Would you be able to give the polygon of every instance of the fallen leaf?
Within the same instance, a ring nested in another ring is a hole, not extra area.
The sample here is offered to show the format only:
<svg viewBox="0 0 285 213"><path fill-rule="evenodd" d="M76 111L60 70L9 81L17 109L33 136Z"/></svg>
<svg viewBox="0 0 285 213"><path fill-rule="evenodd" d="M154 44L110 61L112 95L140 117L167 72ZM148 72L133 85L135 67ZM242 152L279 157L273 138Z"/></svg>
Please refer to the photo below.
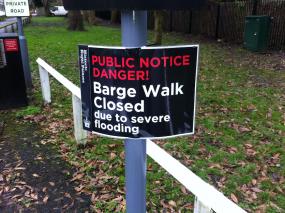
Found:
<svg viewBox="0 0 285 213"><path fill-rule="evenodd" d="M243 145L247 148L248 148L248 149L253 147L253 145L251 144L247 144L249 143Z"/></svg>
<svg viewBox="0 0 285 213"><path fill-rule="evenodd" d="M248 107L247 105L247 109L250 111L256 111L256 106L252 104L251 103Z"/></svg>
<svg viewBox="0 0 285 213"><path fill-rule="evenodd" d="M95 193L92 193L91 200L92 204L93 203L97 202L97 198Z"/></svg>
<svg viewBox="0 0 285 213"><path fill-rule="evenodd" d="M40 177L38 174L35 173L31 175L34 177L38 177L36 178Z"/></svg>
<svg viewBox="0 0 285 213"><path fill-rule="evenodd" d="M24 167L17 167L13 169L17 171L18 170L26 170L26 168Z"/></svg>
<svg viewBox="0 0 285 213"><path fill-rule="evenodd" d="M187 205L186 203L183 207L183 209L187 209L188 210L193 209L193 205L189 203Z"/></svg>
<svg viewBox="0 0 285 213"><path fill-rule="evenodd" d="M11 187L8 186L4 187L4 192L8 192L10 188Z"/></svg>
<svg viewBox="0 0 285 213"><path fill-rule="evenodd" d="M17 184L24 185L28 184L27 183L23 181L19 181L17 182L15 183Z"/></svg>
<svg viewBox="0 0 285 213"><path fill-rule="evenodd" d="M238 200L236 196L235 196L232 192L230 196L233 201L233 202L238 203Z"/></svg>
<svg viewBox="0 0 285 213"><path fill-rule="evenodd" d="M251 131L251 129L246 127L239 127L239 131L242 133L249 132Z"/></svg>
<svg viewBox="0 0 285 213"><path fill-rule="evenodd" d="M229 150L230 153L233 154L237 152L238 151L236 147L230 147Z"/></svg>
<svg viewBox="0 0 285 213"><path fill-rule="evenodd" d="M55 183L53 182L49 182L50 187L51 186L55 186Z"/></svg>
<svg viewBox="0 0 285 213"><path fill-rule="evenodd" d="M82 185L78 186L80 187L75 187L75 189L77 192L81 192L81 190L85 187Z"/></svg>
<svg viewBox="0 0 285 213"><path fill-rule="evenodd" d="M170 203L168 204L174 207L176 207L177 206L175 201L171 200L167 203Z"/></svg>
<svg viewBox="0 0 285 213"><path fill-rule="evenodd" d="M120 156L123 160L125 157L125 152L123 150L120 154Z"/></svg>
<svg viewBox="0 0 285 213"><path fill-rule="evenodd" d="M123 200L123 196L120 196L114 199L112 200L114 201L119 202Z"/></svg>
<svg viewBox="0 0 285 213"><path fill-rule="evenodd" d="M183 193L184 194L188 194L187 191L187 189L183 186L180 187L180 188Z"/></svg>
<svg viewBox="0 0 285 213"><path fill-rule="evenodd" d="M36 160L42 160L44 159L40 156L39 156L34 159Z"/></svg>
<svg viewBox="0 0 285 213"><path fill-rule="evenodd" d="M114 160L112 159L116 158L116 154L112 152L110 155L110 160Z"/></svg>
<svg viewBox="0 0 285 213"><path fill-rule="evenodd" d="M160 203L163 207L164 208L169 208L170 206L163 201L165 200L161 200Z"/></svg>
<svg viewBox="0 0 285 213"><path fill-rule="evenodd" d="M43 198L43 203L45 203L46 204L49 198L47 195Z"/></svg>
<svg viewBox="0 0 285 213"><path fill-rule="evenodd" d="M108 200L113 196L110 194L104 194L100 196L100 199L103 200Z"/></svg>
<svg viewBox="0 0 285 213"><path fill-rule="evenodd" d="M256 201L257 197L256 193L252 193L251 196L254 201L255 199Z"/></svg>
<svg viewBox="0 0 285 213"><path fill-rule="evenodd" d="M17 194L19 195L15 195L10 199L15 199L21 197L23 195Z"/></svg>
<svg viewBox="0 0 285 213"><path fill-rule="evenodd" d="M41 190L45 193L47 192L47 187L45 187Z"/></svg>
<svg viewBox="0 0 285 213"><path fill-rule="evenodd" d="M33 200L38 200L38 195L35 193L31 193L30 196Z"/></svg>
<svg viewBox="0 0 285 213"><path fill-rule="evenodd" d="M71 195L69 193L65 192L64 197L66 197L72 199Z"/></svg>
<svg viewBox="0 0 285 213"><path fill-rule="evenodd" d="M262 192L262 190L258 189L260 188L254 187L252 188L251 189L251 190L258 193Z"/></svg>
<svg viewBox="0 0 285 213"><path fill-rule="evenodd" d="M71 182L77 180L78 180L84 177L84 174L82 173L80 173L76 175L71 179Z"/></svg>

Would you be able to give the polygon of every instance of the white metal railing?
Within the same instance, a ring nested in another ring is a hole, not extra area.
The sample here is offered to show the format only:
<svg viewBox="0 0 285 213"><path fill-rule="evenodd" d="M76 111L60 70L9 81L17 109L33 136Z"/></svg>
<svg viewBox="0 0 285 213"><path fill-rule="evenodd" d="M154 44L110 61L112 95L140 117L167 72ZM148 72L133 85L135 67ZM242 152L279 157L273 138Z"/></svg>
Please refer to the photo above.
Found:
<svg viewBox="0 0 285 213"><path fill-rule="evenodd" d="M0 29L4 29L4 32L7 33L8 33L9 29L10 26L11 32L15 32L15 28L16 30L18 26L17 25L17 20L14 21L11 21L4 24L0 25ZM23 25L29 23L30 23L31 20L30 17L23 17L22 20Z"/></svg>
<svg viewBox="0 0 285 213"><path fill-rule="evenodd" d="M147 154L177 180L186 188L195 195L194 213L210 213L214 211L218 213L244 213L247 212L227 198L212 186L204 181L198 176L196 175L186 167L153 142L151 140L147 140ZM82 124L81 95L80 88L75 85L58 72L43 60L38 57L37 61L39 69L43 99L45 103L51 103L51 94L49 78L49 74L51 75L66 88L72 93L72 100L74 120L74 132L77 143L86 143L87 132L82 129Z"/></svg>

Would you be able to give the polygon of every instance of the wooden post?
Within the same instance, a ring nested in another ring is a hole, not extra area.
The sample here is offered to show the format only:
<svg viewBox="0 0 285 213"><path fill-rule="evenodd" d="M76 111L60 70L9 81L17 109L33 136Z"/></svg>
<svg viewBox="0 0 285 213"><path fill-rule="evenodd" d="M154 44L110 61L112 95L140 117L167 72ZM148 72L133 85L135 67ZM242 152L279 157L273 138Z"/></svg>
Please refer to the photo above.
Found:
<svg viewBox="0 0 285 213"><path fill-rule="evenodd" d="M82 115L82 105L81 101L76 95L72 94L73 115L74 121L74 134L77 144L80 144L85 145L87 142L87 131L83 130Z"/></svg>
<svg viewBox="0 0 285 213"><path fill-rule="evenodd" d="M39 70L41 85L43 99L45 104L47 104L51 103L51 92L50 88L49 75L47 71L41 66L39 64Z"/></svg>
<svg viewBox="0 0 285 213"><path fill-rule="evenodd" d="M194 209L194 213L211 213L214 211L210 210L212 209L206 206L200 201L199 201L198 197L195 197Z"/></svg>
<svg viewBox="0 0 285 213"><path fill-rule="evenodd" d="M219 2L216 4L218 4L217 7L217 12L216 23L215 38L215 39L219 39L219 34L220 22L220 18L221 6Z"/></svg>
<svg viewBox="0 0 285 213"><path fill-rule="evenodd" d="M259 0L254 0L253 3L252 15L257 15L258 1Z"/></svg>

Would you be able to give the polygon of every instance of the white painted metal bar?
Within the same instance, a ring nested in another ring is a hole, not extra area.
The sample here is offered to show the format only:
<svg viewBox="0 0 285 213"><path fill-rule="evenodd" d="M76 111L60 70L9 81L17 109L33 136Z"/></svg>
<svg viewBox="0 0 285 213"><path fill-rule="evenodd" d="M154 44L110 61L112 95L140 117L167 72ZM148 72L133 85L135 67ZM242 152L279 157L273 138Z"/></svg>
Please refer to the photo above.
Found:
<svg viewBox="0 0 285 213"><path fill-rule="evenodd" d="M43 99L45 104L47 104L51 103L51 92L50 88L49 75L47 71L40 65L37 66L39 66L39 70L41 85Z"/></svg>
<svg viewBox="0 0 285 213"><path fill-rule="evenodd" d="M75 138L77 142L77 144L81 144L85 145L87 142L87 131L83 130L82 115L82 105L81 101L77 96L73 94L72 97L73 112L74 124L74 132Z"/></svg>
<svg viewBox="0 0 285 213"><path fill-rule="evenodd" d="M81 99L81 95L80 88L78 87L66 78L52 67L43 60L40 58L38 58L37 61L38 64L42 67L51 75L73 94L79 98L80 99Z"/></svg>
<svg viewBox="0 0 285 213"><path fill-rule="evenodd" d="M194 213L213 213L213 211L211 210L212 209L206 206L200 201L199 202L199 198L196 196L195 196L194 211Z"/></svg>
<svg viewBox="0 0 285 213"><path fill-rule="evenodd" d="M197 197L198 197L200 202L205 206L211 207L215 212L220 213L243 213L247 212L238 206L233 202L227 198L220 192L212 186L205 182L186 167L150 140L147 140L147 154L152 158L183 185Z"/></svg>

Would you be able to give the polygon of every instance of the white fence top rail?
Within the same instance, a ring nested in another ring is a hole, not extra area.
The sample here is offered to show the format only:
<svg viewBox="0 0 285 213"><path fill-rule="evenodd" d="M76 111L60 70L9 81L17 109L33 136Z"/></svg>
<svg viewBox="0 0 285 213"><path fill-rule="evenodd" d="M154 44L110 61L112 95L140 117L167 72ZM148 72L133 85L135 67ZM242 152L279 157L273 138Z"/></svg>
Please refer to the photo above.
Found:
<svg viewBox="0 0 285 213"><path fill-rule="evenodd" d="M37 61L38 64L43 68L51 75L57 80L73 94L79 98L80 100L81 98L81 92L79 87L74 84L57 71L43 60L40 58L38 58Z"/></svg>
<svg viewBox="0 0 285 213"><path fill-rule="evenodd" d="M246 211L241 208L233 202L226 197L220 192L212 186L204 181L177 160L170 155L164 150L150 140L147 140L147 154L160 165L175 178L191 192L205 205L209 207L218 213L246 213ZM38 58L37 62L39 65L56 79L73 94L77 96L81 100L81 93L80 88L71 82L40 58Z"/></svg>
<svg viewBox="0 0 285 213"><path fill-rule="evenodd" d="M152 158L183 185L196 196L197 196L200 201L205 205L211 208L218 213L245 213L246 211L241 208L233 202L227 198L220 192L192 172L186 167L153 142L151 140L147 140L147 154Z"/></svg>

